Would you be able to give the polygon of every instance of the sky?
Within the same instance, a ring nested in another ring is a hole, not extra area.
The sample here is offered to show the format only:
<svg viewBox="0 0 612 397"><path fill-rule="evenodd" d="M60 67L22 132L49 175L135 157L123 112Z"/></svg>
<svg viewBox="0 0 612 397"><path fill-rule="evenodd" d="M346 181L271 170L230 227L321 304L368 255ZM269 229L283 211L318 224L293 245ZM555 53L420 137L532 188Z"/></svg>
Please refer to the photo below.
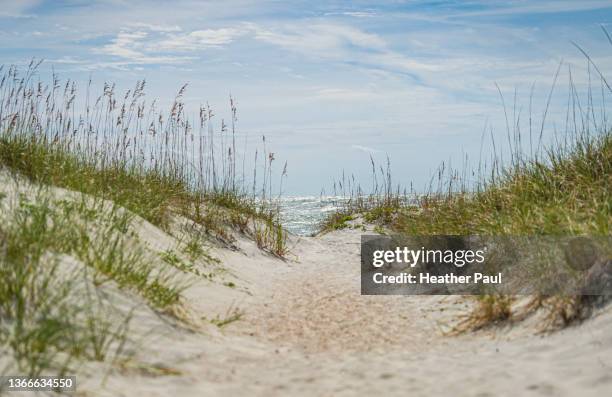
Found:
<svg viewBox="0 0 612 397"><path fill-rule="evenodd" d="M199 105L208 102L216 109L217 118L229 117L229 95L237 99L238 129L255 147L263 134L276 159L276 171L287 161L288 178L282 184L287 195L329 193L334 180L353 173L364 186L370 186L370 155L380 164L389 156L395 182L423 191L441 162L461 167L462 162L474 163L491 152L492 144L482 140L484 126L488 138L493 137L502 152L506 134L505 116L523 114L521 123L528 121L526 108L531 101L533 123L540 125L557 68L562 65L546 119L546 133L558 131L566 117L567 88L570 69L578 92L585 93L588 86L587 62L572 41L587 51L604 75L608 72L612 81L612 47L601 29L612 23L612 2L599 0L517 1L326 1L227 0L219 1L91 0L1 0L0 11L0 64L26 65L33 58L45 59L39 70L42 79L54 72L83 84L90 78L98 85L111 80L126 91L139 79L147 79L147 96L159 98L161 104L169 104L180 87L188 82L185 100L195 117ZM596 90L600 90L600 78L593 74Z"/></svg>

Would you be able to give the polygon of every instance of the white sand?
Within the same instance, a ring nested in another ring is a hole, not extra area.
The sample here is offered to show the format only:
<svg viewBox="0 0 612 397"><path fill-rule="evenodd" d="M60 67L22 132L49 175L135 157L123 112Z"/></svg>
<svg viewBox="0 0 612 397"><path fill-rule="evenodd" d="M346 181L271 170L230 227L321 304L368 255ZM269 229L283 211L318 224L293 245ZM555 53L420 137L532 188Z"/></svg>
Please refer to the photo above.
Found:
<svg viewBox="0 0 612 397"><path fill-rule="evenodd" d="M283 261L259 250L252 241L242 237L237 242L238 250L215 248L211 253L222 260L222 265L208 265L207 270L215 274L212 281L201 278L185 292L184 309L191 320L191 327L154 312L141 302L135 311L131 329L133 340L128 347L135 357L121 366L91 363L83 365L78 374L78 396L337 396L370 395L427 396L431 395L488 396L544 395L559 396L612 396L612 304L584 323L546 336L537 335L529 323L460 336L444 336L444 331L470 303L469 299L458 297L360 296L359 242L361 230L346 230L312 238L292 238L290 260ZM143 221L139 227L140 235L154 253L177 246L177 239ZM135 295L112 291L122 305L130 308L140 299ZM243 314L242 318L222 327L212 324L210 319L224 319L236 310ZM13 183L5 179L3 186Z"/></svg>
<svg viewBox="0 0 612 397"><path fill-rule="evenodd" d="M173 369L181 374L163 376L136 369L111 372L101 388L98 377L89 377L80 388L82 395L111 396L273 396L432 395L489 396L542 395L563 396L605 396L612 392L612 310L606 308L584 324L545 336L538 336L528 327L495 330L457 337L444 336L442 331L468 303L466 299L455 297L367 297L359 295L359 231L347 230L313 238L294 239L293 260L284 262L261 252L247 239L239 240L240 252L216 249L228 272L225 280L233 280L237 288L230 288L218 283L196 284L186 292L187 304L194 317L222 317L236 307L245 313L242 319L221 328L209 325L194 333L153 320L154 331L137 357L148 365Z"/></svg>

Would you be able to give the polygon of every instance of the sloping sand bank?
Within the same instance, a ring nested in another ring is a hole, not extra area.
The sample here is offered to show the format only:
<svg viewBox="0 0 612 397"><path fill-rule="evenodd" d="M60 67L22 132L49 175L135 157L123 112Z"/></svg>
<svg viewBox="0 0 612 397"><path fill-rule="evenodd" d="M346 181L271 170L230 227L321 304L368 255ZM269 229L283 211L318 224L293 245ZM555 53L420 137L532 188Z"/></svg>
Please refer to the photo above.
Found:
<svg viewBox="0 0 612 397"><path fill-rule="evenodd" d="M347 230L311 238L293 239L293 258L285 262L262 253L248 239L239 240L240 251L217 249L213 253L223 261L226 278L234 284L204 283L193 285L186 293L186 302L192 317L230 321L221 327L202 320L201 329L193 330L171 324L156 316L141 314L134 327L147 335L135 357L138 364L109 372L104 378L99 372L80 376L80 394L102 396L224 396L253 395L267 396L438 395L494 396L539 395L564 396L602 396L612 393L612 312L609 306L584 324L545 336L535 335L532 329L514 327L456 337L444 336L444 329L469 302L459 297L367 297L359 295L359 231ZM233 314L240 319L231 322Z"/></svg>

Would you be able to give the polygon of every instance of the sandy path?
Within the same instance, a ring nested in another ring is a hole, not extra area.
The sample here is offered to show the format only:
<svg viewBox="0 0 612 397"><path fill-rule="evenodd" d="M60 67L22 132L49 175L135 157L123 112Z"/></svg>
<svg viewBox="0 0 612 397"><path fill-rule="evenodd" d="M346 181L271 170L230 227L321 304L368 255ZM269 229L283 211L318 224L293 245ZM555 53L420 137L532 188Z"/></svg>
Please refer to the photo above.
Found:
<svg viewBox="0 0 612 397"><path fill-rule="evenodd" d="M226 252L220 254L232 273L237 275L238 288L230 295L209 287L194 288L188 295L197 310L209 310L231 304L240 307L244 314L242 319L211 333L190 333L171 328L153 345L153 359L178 370L180 376L147 376L137 372L115 373L109 377L104 387L84 394L107 395L192 396L234 396L249 395L276 396L431 395L490 396L542 395L561 396L599 396L612 394L612 312L608 309L585 324L545 337L533 336L531 332L501 331L458 337L443 336L439 327L449 322L462 306L461 299L450 297L368 297L359 295L359 231L345 231L320 237L300 239L293 251L300 261L285 263L252 250L245 253Z"/></svg>
<svg viewBox="0 0 612 397"><path fill-rule="evenodd" d="M248 329L252 327L257 336L280 345L287 345L310 353L327 351L340 352L365 351L390 348L401 345L415 349L436 337L435 323L424 319L426 307L418 303L424 299L413 300L402 297L360 296L359 251L359 234L345 232L343 238L331 235L313 239L304 239L295 251L301 262L274 287L271 295L260 305L255 304L247 316Z"/></svg>

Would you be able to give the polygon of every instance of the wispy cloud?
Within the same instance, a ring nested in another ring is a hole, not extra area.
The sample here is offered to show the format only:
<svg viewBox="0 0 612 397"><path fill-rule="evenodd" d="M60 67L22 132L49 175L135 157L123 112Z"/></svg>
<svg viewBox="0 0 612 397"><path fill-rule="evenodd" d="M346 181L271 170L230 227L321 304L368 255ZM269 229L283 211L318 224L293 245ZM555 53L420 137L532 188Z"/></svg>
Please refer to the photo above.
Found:
<svg viewBox="0 0 612 397"><path fill-rule="evenodd" d="M433 71L441 69L435 63L427 62L411 57L391 48L390 44L380 35L340 23L305 23L288 27L265 28L251 25L255 35L255 39L280 47L288 51L300 53L306 56L329 60L335 60L342 63L351 63L362 67L379 69L394 70L403 73L416 73L420 71Z"/></svg>
<svg viewBox="0 0 612 397"><path fill-rule="evenodd" d="M130 24L131 27L148 29L148 30L156 32L178 32L182 30L180 26L176 25L154 24L139 22L135 22L137 23Z"/></svg>
<svg viewBox="0 0 612 397"><path fill-rule="evenodd" d="M203 29L184 32L181 27L172 25L157 25L141 23L136 23L122 29L106 44L92 50L96 53L119 58L126 62L138 64L161 64L182 63L197 59L198 52L208 49L220 49L230 44L238 38L245 35L253 30L252 25L244 25L240 27L230 27L214 29ZM185 53L193 53L194 55L186 57Z"/></svg>
<svg viewBox="0 0 612 397"><path fill-rule="evenodd" d="M123 58L134 59L144 58L144 54L140 51L143 49L143 39L147 38L148 34L142 31L138 31L134 32L121 32L113 39L111 43L104 46L98 51L101 53Z"/></svg>
<svg viewBox="0 0 612 397"><path fill-rule="evenodd" d="M345 61L357 60L357 56L366 60L374 60L373 56L367 52L375 51L380 62L393 66L411 68L426 67L401 56L402 55L388 49L388 43L380 36L348 25L337 23L318 23L297 24L293 26L267 27L253 23L241 23L231 27L185 31L178 27L153 25L140 23L121 30L111 41L94 51L136 63L180 63L196 58L183 56L187 53L196 53L209 49L217 49L224 48L240 38L250 36L257 41L275 46L287 51L300 53L307 56L328 59L341 59Z"/></svg>
<svg viewBox="0 0 612 397"><path fill-rule="evenodd" d="M373 154L382 153L383 151L366 146L358 145L351 145L351 148L357 150L368 153Z"/></svg>
<svg viewBox="0 0 612 397"><path fill-rule="evenodd" d="M227 45L231 43L237 38L246 34L249 29L227 28L222 28L218 29L213 29L197 30L183 34L171 34L154 44L158 50L171 51L195 51L210 48L219 48Z"/></svg>
<svg viewBox="0 0 612 397"><path fill-rule="evenodd" d="M369 18L378 15L377 13L373 11L364 10L362 11L354 11L332 12L328 12L323 15L330 16L345 16L357 18Z"/></svg>
<svg viewBox="0 0 612 397"><path fill-rule="evenodd" d="M109 43L99 48L94 49L94 52L119 58L126 62L137 64L158 64L181 63L194 59L194 57L179 56L175 55L161 54L153 41L151 41L149 33L142 30L136 31L123 31L117 34L115 38Z"/></svg>
<svg viewBox="0 0 612 397"><path fill-rule="evenodd" d="M328 23L313 23L309 22L298 25L288 26L280 28L265 28L252 25L256 39L262 41L282 47L289 50L305 53L311 55L317 54L328 55L332 55L334 51L344 49L348 46L365 49L374 49L381 50L387 47L386 41L377 34L369 33L357 28L347 25Z"/></svg>

